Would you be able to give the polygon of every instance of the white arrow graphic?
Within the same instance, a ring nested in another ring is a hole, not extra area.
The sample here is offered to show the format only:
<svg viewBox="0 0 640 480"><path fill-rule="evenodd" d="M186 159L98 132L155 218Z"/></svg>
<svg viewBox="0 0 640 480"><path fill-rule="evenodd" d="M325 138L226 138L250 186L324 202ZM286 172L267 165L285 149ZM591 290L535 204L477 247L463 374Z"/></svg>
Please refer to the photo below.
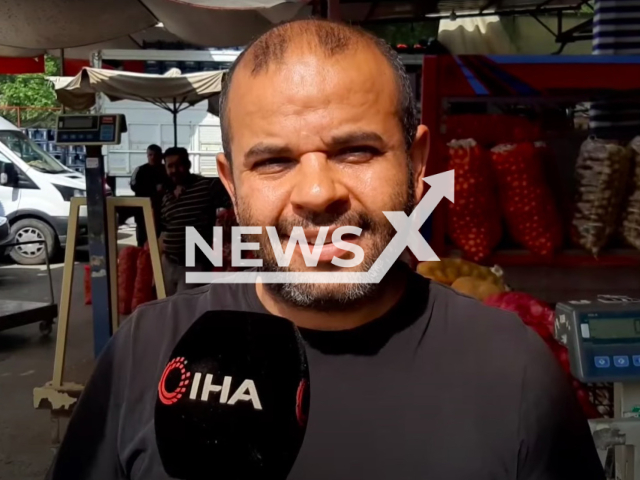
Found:
<svg viewBox="0 0 640 480"><path fill-rule="evenodd" d="M433 212L442 199L445 198L454 203L454 188L455 184L454 169L442 173L423 178L431 187L427 193L408 217L404 212L383 212L387 218L396 230L396 234L368 272L268 272L248 271L231 273L227 272L186 272L186 283L192 283L305 283L379 283L408 246L419 261L439 260L435 253L418 230Z"/></svg>

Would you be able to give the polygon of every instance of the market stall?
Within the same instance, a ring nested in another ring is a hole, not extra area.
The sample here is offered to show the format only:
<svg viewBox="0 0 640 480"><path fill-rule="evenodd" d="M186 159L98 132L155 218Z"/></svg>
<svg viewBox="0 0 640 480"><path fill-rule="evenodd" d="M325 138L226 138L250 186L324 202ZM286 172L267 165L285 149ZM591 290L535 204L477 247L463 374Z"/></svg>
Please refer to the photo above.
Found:
<svg viewBox="0 0 640 480"><path fill-rule="evenodd" d="M479 56L427 56L424 62L422 102L423 121L430 129L433 141L428 175L454 167L458 182L457 201L454 207L440 206L434 215L431 243L438 255L446 256L455 251L470 259L486 264L576 266L640 265L640 250L634 229L627 226L635 221L636 195L632 179L637 142L619 145L588 138L587 119L579 115L580 109L588 111L588 102L600 99L624 102L640 93L640 61L637 57ZM466 229L483 227L481 238L475 238L475 246L469 244L469 232L456 227L474 211L465 206L465 196L487 191L484 205L472 205L484 215L475 227L466 224ZM528 190L513 185L513 179L531 182ZM527 211L527 200L534 200L540 210ZM598 190L588 190L589 181L602 182ZM592 171L608 172L612 168L614 173L593 178ZM545 237L538 246L533 243L537 234ZM472 186L465 180L474 177L480 179Z"/></svg>
<svg viewBox="0 0 640 480"><path fill-rule="evenodd" d="M431 129L432 145L427 176L454 169L456 178L455 203L441 203L432 216L430 243L442 261L418 263L417 272L492 306L513 312L545 341L567 375L582 408L595 428L624 431L627 439L615 445L635 445L640 423L623 423L621 417L637 419L629 399L640 377L640 358L635 332L615 330L616 325L631 324L640 316L640 187L640 133L611 141L590 136L588 109L593 102L606 100L610 105L624 105L640 97L640 58L619 56L439 56L424 57L422 101L423 122ZM555 284L558 291L544 300L524 285ZM603 337L593 341L588 333L593 319L600 321L599 327ZM608 456L615 444L599 439L597 446ZM577 334L566 326L569 311ZM536 279L531 283L521 281L528 274ZM583 288L575 279L582 279L591 288ZM627 294L615 291L626 287Z"/></svg>

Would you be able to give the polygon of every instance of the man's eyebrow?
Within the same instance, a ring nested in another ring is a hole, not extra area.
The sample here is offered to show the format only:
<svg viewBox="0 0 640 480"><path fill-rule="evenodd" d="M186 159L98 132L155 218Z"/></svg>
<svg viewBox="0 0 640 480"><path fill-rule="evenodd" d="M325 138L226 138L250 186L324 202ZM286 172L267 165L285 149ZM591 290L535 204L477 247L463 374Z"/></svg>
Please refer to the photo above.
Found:
<svg viewBox="0 0 640 480"><path fill-rule="evenodd" d="M245 159L250 160L254 158L263 157L285 157L292 156L293 152L289 147L284 146L275 144L271 144L263 142L259 142L251 147L245 154Z"/></svg>
<svg viewBox="0 0 640 480"><path fill-rule="evenodd" d="M371 143L381 145L383 145L385 142L382 136L375 132L367 131L355 131L337 135L330 138L328 144L331 149L336 149L361 144Z"/></svg>

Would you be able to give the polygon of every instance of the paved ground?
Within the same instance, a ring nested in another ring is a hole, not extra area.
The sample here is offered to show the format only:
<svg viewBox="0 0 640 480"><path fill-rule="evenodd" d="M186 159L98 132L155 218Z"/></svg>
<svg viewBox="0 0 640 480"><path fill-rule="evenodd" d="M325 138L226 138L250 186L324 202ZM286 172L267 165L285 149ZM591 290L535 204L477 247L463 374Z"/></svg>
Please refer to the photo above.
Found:
<svg viewBox="0 0 640 480"><path fill-rule="evenodd" d="M0 480L41 480L44 476L52 457L50 437L51 431L48 411L33 409L32 390L51 380L55 347L56 328L50 337L41 337L37 323L14 329L0 332ZM92 325L91 306L84 306L84 291L83 287L84 265L88 258L87 252L79 251L74 276L65 380L83 383L89 377L93 364ZM48 301L49 287L45 268L19 266L0 263L0 299L40 301ZM52 265L56 303L58 303L62 273L62 263ZM121 244L130 244L134 243L134 233L130 228L120 232Z"/></svg>

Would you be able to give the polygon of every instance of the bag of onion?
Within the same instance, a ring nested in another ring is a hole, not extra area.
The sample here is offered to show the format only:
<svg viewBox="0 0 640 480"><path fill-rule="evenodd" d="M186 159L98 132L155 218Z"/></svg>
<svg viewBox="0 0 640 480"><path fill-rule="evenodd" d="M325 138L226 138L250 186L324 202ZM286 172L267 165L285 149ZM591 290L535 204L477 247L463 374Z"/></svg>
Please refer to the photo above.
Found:
<svg viewBox="0 0 640 480"><path fill-rule="evenodd" d="M550 256L562 246L563 237L562 222L552 194L546 182L541 154L544 144L537 147L534 143L527 142L516 144L505 144L494 147L491 151L491 159L497 178L500 195L500 201L510 234L515 241L533 253L540 256Z"/></svg>
<svg viewBox="0 0 640 480"><path fill-rule="evenodd" d="M448 235L458 248L462 250L464 257L474 262L478 262L486 258L497 245L502 236L502 227L497 195L487 152L472 139L449 142L449 169L455 169L455 203L448 203L447 225Z"/></svg>

